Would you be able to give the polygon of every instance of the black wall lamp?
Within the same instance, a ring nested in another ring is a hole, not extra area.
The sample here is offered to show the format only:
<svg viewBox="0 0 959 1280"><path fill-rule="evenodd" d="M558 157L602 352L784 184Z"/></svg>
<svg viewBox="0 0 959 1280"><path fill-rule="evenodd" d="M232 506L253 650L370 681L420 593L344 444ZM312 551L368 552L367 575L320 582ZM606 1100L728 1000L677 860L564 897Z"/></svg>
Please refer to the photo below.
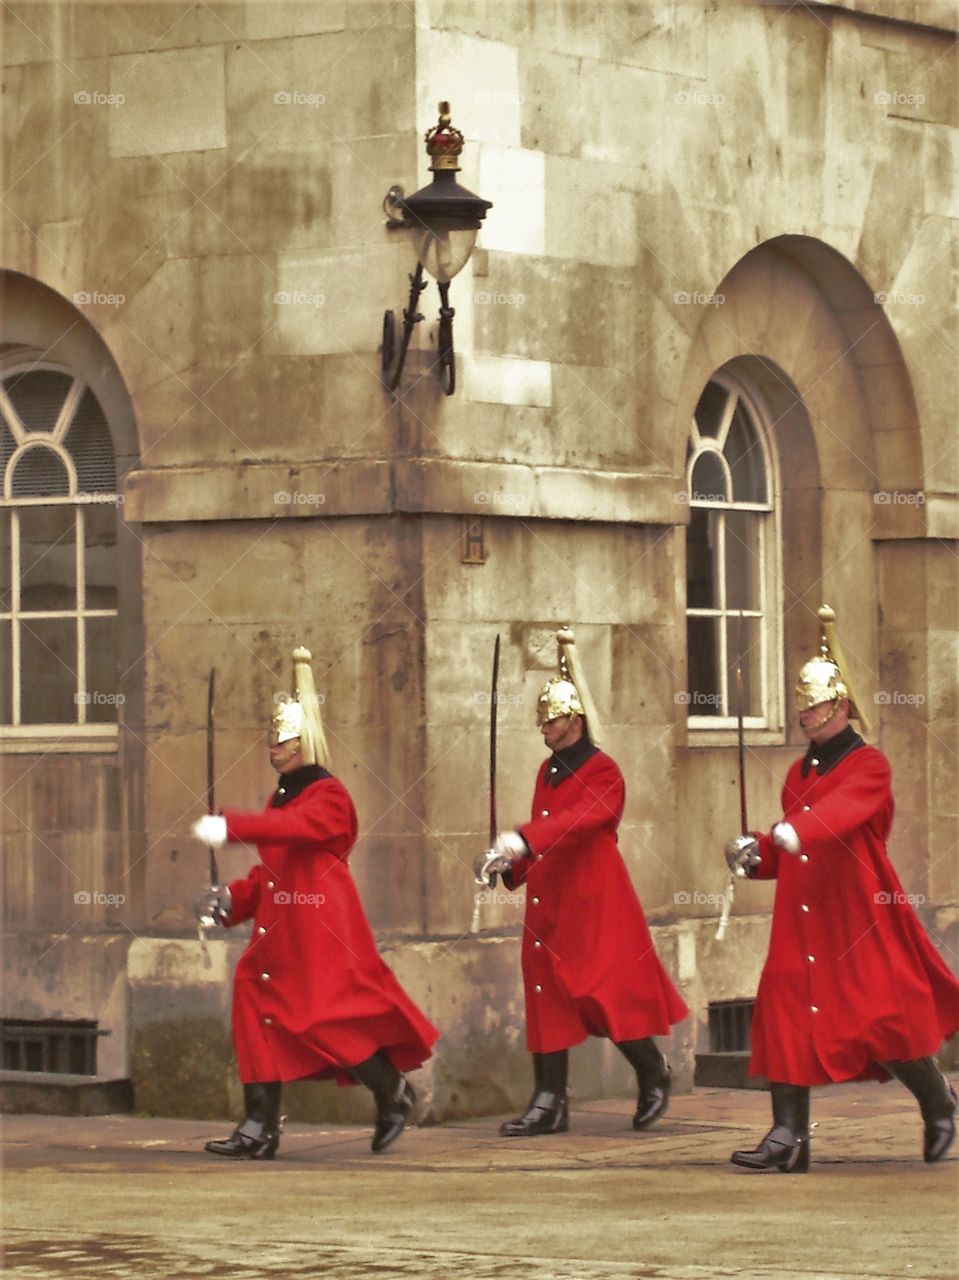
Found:
<svg viewBox="0 0 959 1280"><path fill-rule="evenodd" d="M437 280L441 301L438 341L439 375L448 396L455 392L455 362L452 325L455 311L449 304L449 283L468 262L474 247L477 233L492 203L463 188L455 180L464 141L462 133L450 124L449 102L439 103L439 122L425 133L425 146L431 161L432 183L406 198L402 187L393 185L387 193L383 205L389 230L408 230L418 263L410 278L410 293L398 346L395 313L389 310L384 315L382 349L382 379L385 387L394 394L399 383L414 326L424 318L417 310L418 298L428 283L423 278L424 269Z"/></svg>

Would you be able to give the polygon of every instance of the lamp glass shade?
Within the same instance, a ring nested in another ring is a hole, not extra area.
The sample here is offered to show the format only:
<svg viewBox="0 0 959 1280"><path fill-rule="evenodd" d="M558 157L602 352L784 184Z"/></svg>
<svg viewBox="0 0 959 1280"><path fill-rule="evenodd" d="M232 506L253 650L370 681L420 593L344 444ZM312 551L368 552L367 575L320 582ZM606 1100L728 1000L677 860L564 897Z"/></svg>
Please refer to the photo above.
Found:
<svg viewBox="0 0 959 1280"><path fill-rule="evenodd" d="M419 227L412 232L412 244L418 260L429 274L441 283L447 283L459 273L469 260L477 237L477 228L460 228L425 229Z"/></svg>

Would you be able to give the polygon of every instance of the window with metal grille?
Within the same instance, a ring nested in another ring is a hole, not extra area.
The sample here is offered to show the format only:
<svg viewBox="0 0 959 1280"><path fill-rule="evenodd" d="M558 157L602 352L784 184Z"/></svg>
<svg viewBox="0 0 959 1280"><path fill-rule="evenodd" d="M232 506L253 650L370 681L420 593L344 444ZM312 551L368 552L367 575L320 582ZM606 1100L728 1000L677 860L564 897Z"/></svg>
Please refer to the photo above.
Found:
<svg viewBox="0 0 959 1280"><path fill-rule="evenodd" d="M690 728L729 728L739 715L737 668L741 668L742 711L746 727L777 727L782 717L779 709L778 646L770 642L778 632L779 547L774 505L776 491L774 457L770 443L768 417L760 401L726 371L718 371L707 384L696 407L687 450L687 478L690 519L686 535L688 689L685 696Z"/></svg>
<svg viewBox="0 0 959 1280"><path fill-rule="evenodd" d="M0 1039L3 1069L9 1071L32 1072L95 1076L97 1072L97 1045L99 1037L108 1033L99 1029L96 1020L76 1020L34 1021L5 1018L0 1021Z"/></svg>
<svg viewBox="0 0 959 1280"><path fill-rule="evenodd" d="M92 390L69 370L35 361L7 368L0 379L0 719L4 739L44 731L77 736L102 734L116 724L119 703L116 632L117 606L117 502L114 451L106 418Z"/></svg>
<svg viewBox="0 0 959 1280"><path fill-rule="evenodd" d="M708 1008L708 1024L709 1048L711 1053L749 1053L751 1046L751 1025L755 1001L753 997L709 1002Z"/></svg>

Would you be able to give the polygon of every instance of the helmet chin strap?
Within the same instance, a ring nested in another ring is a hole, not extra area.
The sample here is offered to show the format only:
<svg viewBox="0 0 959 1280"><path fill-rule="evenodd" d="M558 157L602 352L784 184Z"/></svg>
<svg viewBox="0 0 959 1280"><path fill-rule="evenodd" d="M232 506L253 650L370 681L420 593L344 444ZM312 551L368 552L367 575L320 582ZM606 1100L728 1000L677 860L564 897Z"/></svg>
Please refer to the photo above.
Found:
<svg viewBox="0 0 959 1280"><path fill-rule="evenodd" d="M817 732L831 722L839 712L841 699L837 699L832 704L832 708L828 715L816 724L801 726L805 733Z"/></svg>

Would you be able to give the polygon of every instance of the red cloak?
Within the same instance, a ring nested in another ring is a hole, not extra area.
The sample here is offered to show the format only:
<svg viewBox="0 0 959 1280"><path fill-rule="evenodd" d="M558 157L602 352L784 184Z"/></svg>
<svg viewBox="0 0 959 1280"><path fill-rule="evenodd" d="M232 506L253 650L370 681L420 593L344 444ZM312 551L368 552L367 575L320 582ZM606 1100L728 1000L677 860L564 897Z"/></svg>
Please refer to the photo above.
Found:
<svg viewBox="0 0 959 1280"><path fill-rule="evenodd" d="M343 1084L354 1083L346 1068L358 1064L382 1048L401 1073L418 1067L428 1058L439 1033L410 1000L379 954L347 862L357 834L357 817L349 793L336 778L324 776L281 805L258 814L225 810L229 840L257 844L261 862L244 878L232 883L231 925L253 918L252 937L236 968L233 996L233 1035L240 1078L244 1082L334 1078Z"/></svg>
<svg viewBox="0 0 959 1280"><path fill-rule="evenodd" d="M555 786L549 785L553 757L546 759L538 774L530 822L519 828L533 855L513 863L513 884L526 883L526 909L522 948L528 1047L533 1052L552 1052L580 1043L590 1035L605 1036L616 1042L669 1034L670 1025L684 1019L689 1012L658 959L645 917L618 848L616 835L624 805L626 785L613 758L598 750Z"/></svg>
<svg viewBox="0 0 959 1280"><path fill-rule="evenodd" d="M790 768L782 793L783 818L797 831L803 852L797 856L782 851L767 834L760 838L761 863L753 875L778 879L769 949L759 986L752 1027L751 1074L794 1085L818 1085L846 1080L889 1077L880 1063L931 1056L959 1026L959 986L926 933L889 860L885 844L894 817L890 766L884 754L868 744L852 751L821 777L813 767L803 779L800 759Z"/></svg>

